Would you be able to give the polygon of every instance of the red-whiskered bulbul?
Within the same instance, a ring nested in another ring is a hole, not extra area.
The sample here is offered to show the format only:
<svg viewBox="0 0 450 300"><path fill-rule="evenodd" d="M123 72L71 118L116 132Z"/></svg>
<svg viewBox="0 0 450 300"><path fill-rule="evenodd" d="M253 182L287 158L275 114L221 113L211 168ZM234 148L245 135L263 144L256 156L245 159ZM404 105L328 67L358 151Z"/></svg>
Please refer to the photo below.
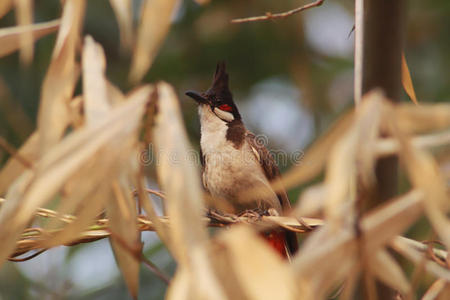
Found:
<svg viewBox="0 0 450 300"><path fill-rule="evenodd" d="M204 93L189 91L185 94L197 101L201 127L200 154L202 165L202 181L205 188L217 201L226 201L227 207L225 212L238 214L248 210L265 211L274 208L279 215L291 207L285 191L274 192L270 184L272 180L279 178L280 174L277 166L272 156L265 146L257 142L255 135L246 129L228 86L228 76L226 72L224 63L219 63L214 74L212 86ZM280 229L267 231L263 234L270 244L281 254L286 257L294 253L298 248L297 238L295 233ZM250 197L243 195L244 190L258 191Z"/></svg>

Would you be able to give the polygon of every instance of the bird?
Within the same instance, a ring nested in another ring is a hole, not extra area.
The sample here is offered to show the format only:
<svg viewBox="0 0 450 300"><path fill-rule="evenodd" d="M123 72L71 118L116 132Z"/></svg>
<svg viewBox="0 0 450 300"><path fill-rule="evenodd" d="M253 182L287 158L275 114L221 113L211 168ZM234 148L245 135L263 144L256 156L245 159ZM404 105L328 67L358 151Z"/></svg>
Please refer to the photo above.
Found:
<svg viewBox="0 0 450 300"><path fill-rule="evenodd" d="M239 214L250 211L280 215L290 209L290 203L285 190L274 191L271 186L272 181L280 178L280 173L275 161L267 148L262 143L258 141L257 136L246 128L229 88L229 77L226 71L225 62L219 62L214 73L212 85L204 92L188 91L184 93L197 102L200 122L200 161L202 165L202 182L205 189L212 197L224 213ZM261 233L268 242L282 257L289 258L299 249L296 234L285 229L270 229ZM252 191L251 195L244 191Z"/></svg>

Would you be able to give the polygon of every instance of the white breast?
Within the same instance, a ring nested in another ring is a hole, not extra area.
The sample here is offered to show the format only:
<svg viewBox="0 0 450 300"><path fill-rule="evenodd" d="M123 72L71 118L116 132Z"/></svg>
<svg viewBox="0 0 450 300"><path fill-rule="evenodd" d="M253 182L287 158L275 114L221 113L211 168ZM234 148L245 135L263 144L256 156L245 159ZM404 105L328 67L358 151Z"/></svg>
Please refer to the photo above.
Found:
<svg viewBox="0 0 450 300"><path fill-rule="evenodd" d="M272 190L257 157L248 143L244 143L239 149L235 148L232 142L226 140L226 135L228 128L227 123L216 116L211 110L209 106L204 105L200 105L199 111L201 126L201 147L205 160L205 167L203 175L203 183L212 196L219 199L228 201L237 211L259 207L267 208L272 207L280 211L282 210L278 199L276 195ZM256 188L264 196L245 199L241 198L242 191L251 188Z"/></svg>

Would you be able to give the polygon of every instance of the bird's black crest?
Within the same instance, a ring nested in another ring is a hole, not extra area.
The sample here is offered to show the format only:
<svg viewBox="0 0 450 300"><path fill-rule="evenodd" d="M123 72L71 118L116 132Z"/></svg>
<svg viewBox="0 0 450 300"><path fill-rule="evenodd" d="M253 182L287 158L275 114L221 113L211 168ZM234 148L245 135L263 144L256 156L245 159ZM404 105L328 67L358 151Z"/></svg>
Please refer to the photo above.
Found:
<svg viewBox="0 0 450 300"><path fill-rule="evenodd" d="M229 89L228 80L229 82L228 75L226 72L226 69L225 62L219 62L217 65L216 70L214 74L212 86L210 88L207 93L211 95L215 95L220 97L225 98L231 97L231 93Z"/></svg>

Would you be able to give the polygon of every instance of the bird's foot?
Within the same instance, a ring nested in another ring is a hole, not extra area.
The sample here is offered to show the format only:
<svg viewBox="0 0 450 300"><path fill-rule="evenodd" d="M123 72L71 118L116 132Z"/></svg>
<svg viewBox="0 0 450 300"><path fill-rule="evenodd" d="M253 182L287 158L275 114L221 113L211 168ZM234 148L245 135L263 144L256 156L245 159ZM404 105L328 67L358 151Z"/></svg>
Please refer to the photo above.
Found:
<svg viewBox="0 0 450 300"><path fill-rule="evenodd" d="M211 219L211 221L216 223L225 224L233 223L237 222L237 216L232 214L226 213L216 209L212 208L207 210L207 217Z"/></svg>

